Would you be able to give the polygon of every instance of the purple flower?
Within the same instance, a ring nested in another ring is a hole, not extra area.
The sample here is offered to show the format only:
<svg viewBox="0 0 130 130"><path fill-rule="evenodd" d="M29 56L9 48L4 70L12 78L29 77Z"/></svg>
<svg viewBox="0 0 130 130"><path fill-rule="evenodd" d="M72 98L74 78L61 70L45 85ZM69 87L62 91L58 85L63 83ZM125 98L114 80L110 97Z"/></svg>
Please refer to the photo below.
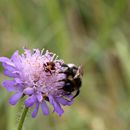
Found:
<svg viewBox="0 0 130 130"><path fill-rule="evenodd" d="M45 54L42 54L43 51L39 51L38 49L34 49L32 53L29 49L24 49L24 53L20 55L18 51L14 52L14 53L10 59L5 57L0 57L0 63L1 61L4 68L4 74L12 79L6 80L3 82L3 86L10 92L15 92L15 93L11 98L10 96L9 102L11 105L15 105L23 96L26 96L24 103L27 107L31 107L35 106L34 110L32 114L32 117L36 117L39 107L40 106L41 106L43 114L48 115L49 111L47 103L48 101L53 107L55 112L59 114L61 116L64 112L61 106L62 105L71 105L73 102L72 96L70 93L69 95L62 89L64 85L65 84L63 79L67 78L65 77L67 76L63 73L64 68L62 65L64 64L63 60L57 59L56 55L48 51L45 52Z"/></svg>

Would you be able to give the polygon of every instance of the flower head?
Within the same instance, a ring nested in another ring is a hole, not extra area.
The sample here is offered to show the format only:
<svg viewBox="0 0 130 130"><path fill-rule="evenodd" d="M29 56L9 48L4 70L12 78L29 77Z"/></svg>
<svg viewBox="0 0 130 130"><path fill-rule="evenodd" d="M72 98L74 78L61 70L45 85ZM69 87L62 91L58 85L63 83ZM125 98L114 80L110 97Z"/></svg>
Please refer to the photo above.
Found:
<svg viewBox="0 0 130 130"><path fill-rule="evenodd" d="M48 101L54 108L54 112L59 113L57 114L62 115L64 111L63 110L61 106L62 105L71 105L73 102L72 95L67 93L67 92L62 89L65 83L64 80L66 78L66 74L61 72L65 71L64 70L64 66L63 68L64 61L59 59L57 59L56 55L48 51L45 52L45 54L42 54L43 51L37 50L39 49L34 49L32 53L29 49L24 49L24 53L20 55L18 51L14 52L14 53L10 59L5 57L0 57L0 61L5 69L4 72L5 75L12 78L10 80L6 80L3 82L3 86L10 92L15 92L15 94L14 95L10 97L9 102L11 105L15 105L24 95L26 98L24 102L24 103L27 107L31 107L35 105L34 112L33 110L32 117L36 117L39 107L40 106L41 106L43 114L47 115L49 114L49 110L47 104Z"/></svg>

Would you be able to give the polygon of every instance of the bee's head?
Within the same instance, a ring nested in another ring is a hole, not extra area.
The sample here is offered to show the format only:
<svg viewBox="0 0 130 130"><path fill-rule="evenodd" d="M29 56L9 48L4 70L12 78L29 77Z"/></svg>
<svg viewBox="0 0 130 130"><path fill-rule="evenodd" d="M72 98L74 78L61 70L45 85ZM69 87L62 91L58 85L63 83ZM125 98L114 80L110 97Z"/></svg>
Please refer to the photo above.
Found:
<svg viewBox="0 0 130 130"><path fill-rule="evenodd" d="M73 77L75 78L84 76L83 75L83 66L81 65L78 67L73 64L67 64L70 69L70 71L71 69L75 76Z"/></svg>
<svg viewBox="0 0 130 130"><path fill-rule="evenodd" d="M78 67L73 64L67 64L70 71L72 71L72 72L74 75L75 76L78 70Z"/></svg>

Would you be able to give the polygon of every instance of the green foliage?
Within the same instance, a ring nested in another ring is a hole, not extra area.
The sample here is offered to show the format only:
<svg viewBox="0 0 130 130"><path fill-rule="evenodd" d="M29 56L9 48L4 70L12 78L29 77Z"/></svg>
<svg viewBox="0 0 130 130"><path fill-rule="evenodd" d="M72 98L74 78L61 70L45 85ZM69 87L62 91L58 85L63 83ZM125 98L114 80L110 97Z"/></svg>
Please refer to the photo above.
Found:
<svg viewBox="0 0 130 130"><path fill-rule="evenodd" d="M22 47L33 48L44 48L56 53L68 63L83 64L84 68L83 86L82 87L80 96L76 99L74 104L70 107L65 108L65 112L63 116L59 118L56 114L52 114L48 117L42 115L41 111L36 119L32 119L29 113L25 123L25 129L30 130L69 130L129 130L130 126L130 57L130 37L129 39L130 29L129 25L130 21L129 17L130 7L130 0L51 0L53 1L45 0L0 0L0 56L9 56L17 49L21 50ZM18 110L8 104L9 95L1 84L0 91L0 130L15 130L17 125L16 116ZM3 69L0 66L0 84L5 78L2 73ZM18 104L16 108L19 108Z"/></svg>

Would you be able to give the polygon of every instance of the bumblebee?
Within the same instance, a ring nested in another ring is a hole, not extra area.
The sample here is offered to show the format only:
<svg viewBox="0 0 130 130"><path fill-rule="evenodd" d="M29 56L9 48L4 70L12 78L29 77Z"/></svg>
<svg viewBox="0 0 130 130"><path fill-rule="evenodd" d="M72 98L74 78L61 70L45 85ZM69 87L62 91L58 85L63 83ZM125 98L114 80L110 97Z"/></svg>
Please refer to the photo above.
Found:
<svg viewBox="0 0 130 130"><path fill-rule="evenodd" d="M73 94L71 93L76 92L72 98L73 99L78 96L80 92L80 88L82 84L83 69L83 67L81 66L78 67L73 64L64 64L61 66L65 67L65 71L62 73L66 74L66 78L65 81L64 79L65 83L63 87L63 90L69 94L67 95Z"/></svg>

